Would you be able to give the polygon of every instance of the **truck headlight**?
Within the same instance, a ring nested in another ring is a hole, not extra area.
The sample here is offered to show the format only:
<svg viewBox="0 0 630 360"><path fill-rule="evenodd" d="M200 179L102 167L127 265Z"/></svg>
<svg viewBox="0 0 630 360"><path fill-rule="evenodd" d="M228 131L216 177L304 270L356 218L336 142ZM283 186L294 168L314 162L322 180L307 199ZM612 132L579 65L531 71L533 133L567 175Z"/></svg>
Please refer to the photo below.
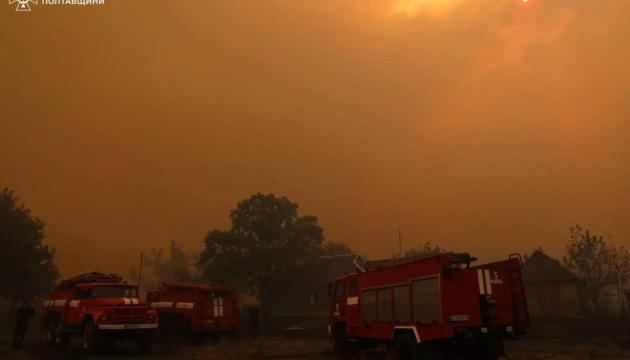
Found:
<svg viewBox="0 0 630 360"><path fill-rule="evenodd" d="M151 313L149 314L148 315L148 319L150 320L154 320L155 318L155 314Z"/></svg>
<svg viewBox="0 0 630 360"><path fill-rule="evenodd" d="M102 314L99 318L100 321L106 321L108 318L107 314Z"/></svg>

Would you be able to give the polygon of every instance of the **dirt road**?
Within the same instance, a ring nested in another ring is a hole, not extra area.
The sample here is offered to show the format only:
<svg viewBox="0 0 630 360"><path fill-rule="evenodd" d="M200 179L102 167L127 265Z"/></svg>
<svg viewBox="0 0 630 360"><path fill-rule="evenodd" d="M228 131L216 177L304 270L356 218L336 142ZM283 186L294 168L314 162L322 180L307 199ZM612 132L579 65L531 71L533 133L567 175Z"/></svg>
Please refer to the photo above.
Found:
<svg viewBox="0 0 630 360"><path fill-rule="evenodd" d="M6 341L0 341L0 360L60 360L89 359L115 360L124 359L189 360L254 360L330 360L335 358L331 351L331 346L326 339L274 337L269 336L253 340L244 339L223 341L216 345L204 344L194 346L180 343L157 344L149 355L142 357L136 355L132 344L120 344L110 353L97 356L84 356L81 352L79 341L75 339L68 350L60 352L46 346L43 335L32 334L21 350L11 350ZM567 341L556 342L552 341L533 342L525 341L506 344L509 360L551 360L589 359L608 360L630 359L630 350L618 342L607 340L592 340L587 342Z"/></svg>

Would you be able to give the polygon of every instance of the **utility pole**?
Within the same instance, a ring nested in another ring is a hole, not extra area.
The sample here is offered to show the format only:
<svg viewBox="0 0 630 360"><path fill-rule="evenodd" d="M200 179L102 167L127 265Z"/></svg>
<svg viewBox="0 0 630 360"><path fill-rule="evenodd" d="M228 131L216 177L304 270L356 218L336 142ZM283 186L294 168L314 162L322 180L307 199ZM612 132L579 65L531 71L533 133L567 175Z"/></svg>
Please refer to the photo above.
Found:
<svg viewBox="0 0 630 360"><path fill-rule="evenodd" d="M137 283L138 285L138 289L140 289L140 285L142 277L141 278L142 273L143 261L143 251L141 251L140 258L139 270L138 275L138 279Z"/></svg>

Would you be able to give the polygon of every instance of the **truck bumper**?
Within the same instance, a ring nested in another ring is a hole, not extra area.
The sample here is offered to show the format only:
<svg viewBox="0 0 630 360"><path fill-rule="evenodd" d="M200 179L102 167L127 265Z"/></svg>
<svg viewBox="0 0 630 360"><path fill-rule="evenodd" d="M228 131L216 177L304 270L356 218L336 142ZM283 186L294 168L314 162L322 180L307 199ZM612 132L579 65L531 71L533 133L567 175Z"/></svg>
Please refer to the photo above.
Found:
<svg viewBox="0 0 630 360"><path fill-rule="evenodd" d="M124 330L147 329L155 329L159 328L157 323L155 324L102 324L98 325L98 329L103 330Z"/></svg>

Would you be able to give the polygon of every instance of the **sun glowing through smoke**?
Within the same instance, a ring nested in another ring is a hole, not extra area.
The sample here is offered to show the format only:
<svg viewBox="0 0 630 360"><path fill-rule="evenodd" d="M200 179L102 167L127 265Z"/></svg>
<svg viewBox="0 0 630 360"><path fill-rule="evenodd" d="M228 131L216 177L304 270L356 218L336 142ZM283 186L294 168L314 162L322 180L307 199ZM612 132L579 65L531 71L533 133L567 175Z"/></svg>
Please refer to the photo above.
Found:
<svg viewBox="0 0 630 360"><path fill-rule="evenodd" d="M420 15L426 15L438 18L447 14L455 8L463 0L394 0L392 8L392 13L395 15L403 15L411 18Z"/></svg>

